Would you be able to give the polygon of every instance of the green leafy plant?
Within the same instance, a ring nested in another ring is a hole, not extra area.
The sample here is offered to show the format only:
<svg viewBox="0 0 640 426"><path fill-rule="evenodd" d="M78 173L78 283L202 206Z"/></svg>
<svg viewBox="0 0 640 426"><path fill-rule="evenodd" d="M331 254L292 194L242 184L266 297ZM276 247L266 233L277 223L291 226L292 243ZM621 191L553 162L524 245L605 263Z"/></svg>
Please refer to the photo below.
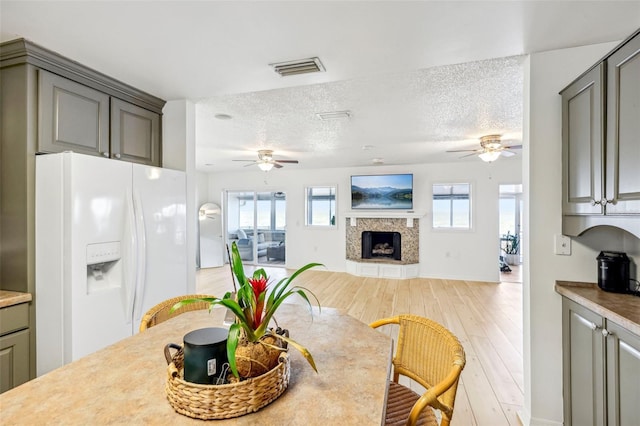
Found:
<svg viewBox="0 0 640 426"><path fill-rule="evenodd" d="M223 298L209 298L184 300L175 304L171 310L177 309L181 306L198 301L204 301L210 304L210 309L215 305L222 305L231 311L235 316L236 321L230 326L227 342L227 355L230 368L235 377L239 377L236 359L236 353L240 340L244 337L249 342L259 342L269 336L276 340L284 341L300 351L316 373L318 371L310 351L289 337L278 333L268 327L277 310L287 298L297 294L308 304L311 316L313 314L312 305L307 293L315 299L316 304L320 307L317 297L309 290L292 284L295 278L308 269L323 265L319 263L310 263L295 271L290 277L286 277L274 284L269 284L269 279L264 269L257 269L250 278L245 275L244 269L237 245L233 241L231 252L231 267L238 284L236 295L230 292L226 293ZM262 344L269 346L274 346L268 343Z"/></svg>
<svg viewBox="0 0 640 426"><path fill-rule="evenodd" d="M510 232L509 230L506 235L502 238L506 241L505 246L501 249L508 255L514 255L519 253L519 237L518 233L511 235Z"/></svg>

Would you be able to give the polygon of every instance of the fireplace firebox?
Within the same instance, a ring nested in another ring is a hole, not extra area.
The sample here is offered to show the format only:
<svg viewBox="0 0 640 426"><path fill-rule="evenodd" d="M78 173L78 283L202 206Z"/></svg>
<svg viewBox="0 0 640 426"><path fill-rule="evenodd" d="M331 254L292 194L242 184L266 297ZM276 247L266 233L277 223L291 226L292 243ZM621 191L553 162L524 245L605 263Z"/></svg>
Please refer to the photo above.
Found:
<svg viewBox="0 0 640 426"><path fill-rule="evenodd" d="M363 259L390 258L396 260L401 260L401 234L398 232L388 232L362 231L362 252L361 256Z"/></svg>

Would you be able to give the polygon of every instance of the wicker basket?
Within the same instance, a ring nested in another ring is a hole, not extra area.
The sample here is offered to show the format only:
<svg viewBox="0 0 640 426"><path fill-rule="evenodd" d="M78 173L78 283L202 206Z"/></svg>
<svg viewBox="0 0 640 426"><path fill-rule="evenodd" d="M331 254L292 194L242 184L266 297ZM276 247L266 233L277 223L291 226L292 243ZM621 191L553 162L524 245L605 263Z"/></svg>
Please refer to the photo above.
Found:
<svg viewBox="0 0 640 426"><path fill-rule="evenodd" d="M290 363L288 353L284 352L280 355L279 364L270 371L260 376L252 378L236 383L220 385L205 385L188 382L183 379L183 351L179 350L174 356L168 367L168 376L165 388L169 402L176 412L194 418L205 420L234 418L257 411L279 397L288 387L290 375Z"/></svg>

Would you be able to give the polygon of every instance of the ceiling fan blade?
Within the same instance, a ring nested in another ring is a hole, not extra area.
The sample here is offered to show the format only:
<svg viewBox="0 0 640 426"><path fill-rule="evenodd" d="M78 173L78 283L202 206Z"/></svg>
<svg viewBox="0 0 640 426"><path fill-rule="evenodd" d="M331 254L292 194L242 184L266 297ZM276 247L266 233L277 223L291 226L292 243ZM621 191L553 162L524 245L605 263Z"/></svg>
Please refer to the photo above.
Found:
<svg viewBox="0 0 640 426"><path fill-rule="evenodd" d="M477 150L467 149L465 150L451 150L445 151L449 153L462 152L480 152L480 150Z"/></svg>
<svg viewBox="0 0 640 426"><path fill-rule="evenodd" d="M297 164L300 162L297 160L273 160L277 163L286 163Z"/></svg>
<svg viewBox="0 0 640 426"><path fill-rule="evenodd" d="M520 144L521 145L516 145L506 146L503 148L510 149L522 149L522 145Z"/></svg>
<svg viewBox="0 0 640 426"><path fill-rule="evenodd" d="M255 160L242 160L234 159L231 161L242 162L255 162Z"/></svg>
<svg viewBox="0 0 640 426"><path fill-rule="evenodd" d="M510 157L516 155L516 153L505 149L501 151L501 155L505 157Z"/></svg>
<svg viewBox="0 0 640 426"><path fill-rule="evenodd" d="M476 155L475 151L474 153L465 155L458 158L464 158Z"/></svg>
<svg viewBox="0 0 640 426"><path fill-rule="evenodd" d="M244 165L243 167L247 167L252 166L258 163L254 162L252 162L252 163Z"/></svg>
<svg viewBox="0 0 640 426"><path fill-rule="evenodd" d="M284 167L276 162L273 162L275 163L272 163L275 168L281 168Z"/></svg>

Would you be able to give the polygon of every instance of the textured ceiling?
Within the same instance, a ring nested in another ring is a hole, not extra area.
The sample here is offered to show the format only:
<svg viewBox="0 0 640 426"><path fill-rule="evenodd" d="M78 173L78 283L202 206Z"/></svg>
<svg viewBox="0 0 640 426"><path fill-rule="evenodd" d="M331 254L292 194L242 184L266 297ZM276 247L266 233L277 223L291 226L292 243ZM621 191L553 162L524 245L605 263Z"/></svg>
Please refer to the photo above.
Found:
<svg viewBox="0 0 640 426"><path fill-rule="evenodd" d="M383 159L385 164L410 164L440 161L454 161L464 154L444 153L448 149L474 149L479 147L479 137L488 134L501 134L514 143L520 143L523 117L523 56L518 56L418 70L336 82L209 98L198 103L196 109L198 164L212 170L242 168L243 163L229 163L230 159L254 159L257 149L274 149L276 158L299 160L309 167L356 166L371 165L374 158ZM320 120L315 113L345 110L352 112L349 119ZM215 119L215 114L228 114L234 118L228 120Z"/></svg>
<svg viewBox="0 0 640 426"><path fill-rule="evenodd" d="M276 157L300 159L300 163L286 168L320 167L330 165L356 166L370 163L372 158L384 158L385 164L457 160L457 154L444 154L447 149L473 148L481 135L495 131L517 140L522 130L522 54L621 40L640 27L640 1L145 1L16 1L0 0L0 41L23 37L165 100L190 99L197 103L197 167L205 171L237 170L243 164L229 161L234 158L251 158L256 148L274 148ZM326 72L281 78L267 64L319 55L326 67ZM347 108L354 113L348 122L319 122L314 113ZM214 113L232 114L233 120L222 121L211 118ZM362 151L363 144L374 148Z"/></svg>

